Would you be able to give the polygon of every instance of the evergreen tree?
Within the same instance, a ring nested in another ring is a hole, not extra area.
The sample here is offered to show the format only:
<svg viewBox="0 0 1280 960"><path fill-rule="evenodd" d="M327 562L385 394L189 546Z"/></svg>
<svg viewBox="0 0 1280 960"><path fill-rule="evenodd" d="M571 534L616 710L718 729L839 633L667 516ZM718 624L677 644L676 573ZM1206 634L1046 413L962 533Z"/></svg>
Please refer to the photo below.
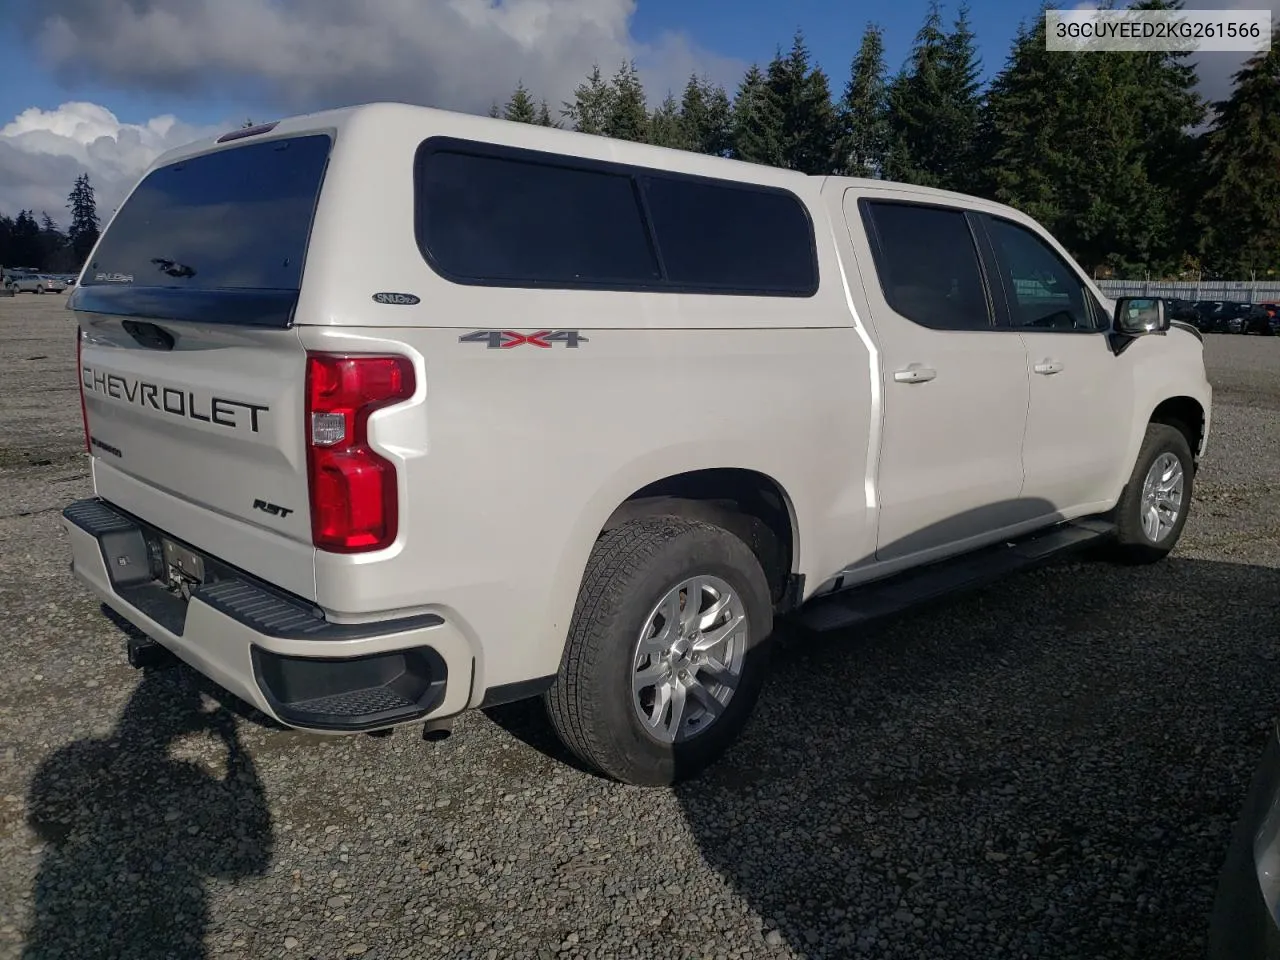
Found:
<svg viewBox="0 0 1280 960"><path fill-rule="evenodd" d="M1169 157L1186 157L1189 151L1186 127L1197 123L1202 111L1181 55L1155 52L1046 52L1043 16L1031 30L1021 30L1011 56L989 91L983 146L987 159L986 186L995 198L1019 208L1044 223L1090 271L1104 265L1122 271L1172 269L1182 258L1187 236L1179 209L1191 187L1177 184L1178 174Z"/></svg>
<svg viewBox="0 0 1280 960"><path fill-rule="evenodd" d="M766 82L779 109L781 118L780 147L782 166L809 174L824 174L832 172L835 157L836 126L828 79L820 68L811 67L809 53L801 33L797 31L790 51L784 58L780 50L769 66L766 75Z"/></svg>
<svg viewBox="0 0 1280 960"><path fill-rule="evenodd" d="M981 140L985 165L982 193L1016 207L1052 229L1063 223L1065 198L1059 193L1070 166L1069 148L1073 141L1059 139L1062 132L1056 120L1065 104L1073 63L1070 55L1045 50L1045 28L1041 17L1030 31L1020 26L1006 65L993 80L988 95Z"/></svg>
<svg viewBox="0 0 1280 960"><path fill-rule="evenodd" d="M887 177L923 185L971 191L976 187L978 168L976 148L980 129L979 66L973 34L968 23L967 8L962 8L950 34L944 32L940 9L934 0L916 37L908 64L892 81L887 92L890 135L886 159Z"/></svg>
<svg viewBox="0 0 1280 960"><path fill-rule="evenodd" d="M14 222L11 241L11 254L15 262L5 266L40 268L43 255L39 225L30 210L22 210Z"/></svg>
<svg viewBox="0 0 1280 960"><path fill-rule="evenodd" d="M690 77L684 91L680 106L680 122L688 149L715 156L727 156L732 148L731 103L724 89L694 75Z"/></svg>
<svg viewBox="0 0 1280 960"><path fill-rule="evenodd" d="M509 121L533 124L537 122L538 116L534 102L521 80L504 108L502 117Z"/></svg>
<svg viewBox="0 0 1280 960"><path fill-rule="evenodd" d="M782 141L782 112L763 72L754 63L743 77L733 102L731 123L732 137L732 154L736 159L775 166L783 166Z"/></svg>
<svg viewBox="0 0 1280 960"><path fill-rule="evenodd" d="M1202 154L1198 140L1190 131L1204 123L1208 107L1196 89L1198 78L1188 53L1154 52L1130 54L1133 64L1132 80L1138 89L1138 125L1149 178L1158 192L1162 215L1159 221L1152 224L1152 269L1163 272L1176 270L1188 254L1188 238L1195 236L1195 212L1204 193L1201 181ZM1145 0L1135 5L1141 9L1179 9L1180 0Z"/></svg>
<svg viewBox="0 0 1280 960"><path fill-rule="evenodd" d="M14 219L6 215L0 215L0 266L8 267L15 264L16 260L13 253L13 243Z"/></svg>
<svg viewBox="0 0 1280 960"><path fill-rule="evenodd" d="M502 117L502 111L496 100L492 102L487 115L491 118L497 119Z"/></svg>
<svg viewBox="0 0 1280 960"><path fill-rule="evenodd" d="M536 122L539 125L547 127L558 126L560 125L553 121L549 109L547 101L544 99L541 104Z"/></svg>
<svg viewBox="0 0 1280 960"><path fill-rule="evenodd" d="M936 107L943 100L941 63L946 41L939 9L934 0L923 24L916 35L908 63L890 82L887 92L889 112L889 142L886 154L886 178L931 186L938 185L937 177L929 168Z"/></svg>
<svg viewBox="0 0 1280 960"><path fill-rule="evenodd" d="M71 212L71 222L68 234L69 241L78 263L83 263L97 242L99 234L99 222L94 191L87 173L78 177L69 196L67 205Z"/></svg>
<svg viewBox="0 0 1280 960"><path fill-rule="evenodd" d="M1211 269L1218 274L1244 278L1280 270L1280 72L1280 24L1274 30L1270 52L1256 54L1233 76L1233 90L1228 100L1215 104L1215 122L1204 140L1208 188L1204 196L1199 218L1202 234L1201 248Z"/></svg>
<svg viewBox="0 0 1280 960"><path fill-rule="evenodd" d="M886 72L882 31L879 26L870 23L865 30L858 53L852 65L850 78L838 107L837 126L839 134L838 171L844 175L864 177L878 176L884 165L887 136Z"/></svg>
<svg viewBox="0 0 1280 960"><path fill-rule="evenodd" d="M62 259L61 255L65 246L66 240L53 219L47 212L43 212L40 224L41 268L53 272L63 272Z"/></svg>
<svg viewBox="0 0 1280 960"><path fill-rule="evenodd" d="M981 64L977 51L976 38L969 23L967 5L962 5L950 33L945 38L940 67L941 83L946 96L939 110L942 125L938 132L937 154L934 159L939 179L945 188L971 193L978 187L979 165L978 144L982 111L981 84Z"/></svg>
<svg viewBox="0 0 1280 960"><path fill-rule="evenodd" d="M649 116L642 84L633 61L624 61L612 79L607 116L604 132L606 136L627 141L643 141L647 139L649 129Z"/></svg>
<svg viewBox="0 0 1280 960"><path fill-rule="evenodd" d="M598 65L596 65L585 83L578 86L575 90L573 101L565 103L561 114L569 120L573 130L589 134L604 135L612 112L612 88L604 80Z"/></svg>
<svg viewBox="0 0 1280 960"><path fill-rule="evenodd" d="M662 103L654 112L650 119L648 141L655 145L677 149L692 150L692 141L686 134L686 130L683 124L679 106L676 101L673 94L669 93Z"/></svg>

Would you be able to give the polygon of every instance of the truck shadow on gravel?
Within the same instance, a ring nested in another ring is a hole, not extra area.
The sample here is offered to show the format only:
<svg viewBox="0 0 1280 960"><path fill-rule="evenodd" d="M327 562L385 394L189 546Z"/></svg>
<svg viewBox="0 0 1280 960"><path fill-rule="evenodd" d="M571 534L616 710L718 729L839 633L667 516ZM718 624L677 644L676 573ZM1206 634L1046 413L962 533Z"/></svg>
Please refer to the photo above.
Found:
<svg viewBox="0 0 1280 960"><path fill-rule="evenodd" d="M857 630L814 636L781 625L773 642L771 674L744 738L700 779L674 790L702 856L762 920L764 943L813 958L1202 958L1212 898L1239 808L1280 700L1280 569L1174 557L1153 566L1120 567L1085 556L1012 576L998 584ZM559 762L583 769L556 740L538 701L487 710L506 731ZM726 941L721 950L756 946Z"/></svg>
<svg viewBox="0 0 1280 960"><path fill-rule="evenodd" d="M1201 957L1213 892L1239 808L1277 705L1280 569L1173 557L1156 566L1128 568L1090 561L1061 563L1012 577L998 586L852 633L779 640L770 677L745 737L719 765L676 791L703 856L763 920L765 941L807 957Z"/></svg>
<svg viewBox="0 0 1280 960"><path fill-rule="evenodd" d="M145 672L109 737L74 742L49 757L35 774L27 802L29 824L45 845L34 892L34 918L23 960L62 958L199 958L205 955L203 940L208 919L205 885L211 879L233 879L263 874L269 866L273 844L270 814L253 762L239 742L234 716L223 708L203 709L200 687L186 671ZM206 744L184 750L184 741L193 736L216 740L215 760ZM176 751L196 759L174 757Z"/></svg>

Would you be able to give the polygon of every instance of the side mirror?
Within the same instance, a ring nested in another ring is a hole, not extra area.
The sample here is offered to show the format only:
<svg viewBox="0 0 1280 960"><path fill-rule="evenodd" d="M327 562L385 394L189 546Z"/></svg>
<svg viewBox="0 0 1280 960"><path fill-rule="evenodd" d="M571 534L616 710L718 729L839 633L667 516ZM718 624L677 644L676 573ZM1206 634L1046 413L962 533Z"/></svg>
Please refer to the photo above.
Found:
<svg viewBox="0 0 1280 960"><path fill-rule="evenodd" d="M1166 313L1164 300L1157 298L1121 298L1117 300L1114 321L1114 330L1128 336L1137 336L1169 330L1169 318Z"/></svg>

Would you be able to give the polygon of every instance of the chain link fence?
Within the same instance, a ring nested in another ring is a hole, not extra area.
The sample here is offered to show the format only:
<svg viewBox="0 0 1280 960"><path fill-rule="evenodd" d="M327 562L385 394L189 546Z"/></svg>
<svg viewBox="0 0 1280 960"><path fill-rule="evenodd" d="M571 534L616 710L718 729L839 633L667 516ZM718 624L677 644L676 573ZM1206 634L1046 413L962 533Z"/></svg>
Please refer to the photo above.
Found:
<svg viewBox="0 0 1280 960"><path fill-rule="evenodd" d="M1280 302L1280 282L1268 281L1194 281L1172 282L1130 280L1099 280L1095 283L1103 293L1112 298L1126 297L1154 297L1195 301L1225 301L1245 303Z"/></svg>

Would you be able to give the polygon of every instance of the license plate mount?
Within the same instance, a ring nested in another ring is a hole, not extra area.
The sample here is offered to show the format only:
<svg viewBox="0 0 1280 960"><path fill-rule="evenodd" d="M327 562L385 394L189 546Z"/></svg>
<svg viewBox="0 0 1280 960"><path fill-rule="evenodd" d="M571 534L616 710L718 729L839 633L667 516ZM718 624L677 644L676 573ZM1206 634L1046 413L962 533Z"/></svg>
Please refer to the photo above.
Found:
<svg viewBox="0 0 1280 960"><path fill-rule="evenodd" d="M205 579L205 571L203 558L191 550L166 538L162 538L161 541L165 563L170 576L194 582L203 583Z"/></svg>

